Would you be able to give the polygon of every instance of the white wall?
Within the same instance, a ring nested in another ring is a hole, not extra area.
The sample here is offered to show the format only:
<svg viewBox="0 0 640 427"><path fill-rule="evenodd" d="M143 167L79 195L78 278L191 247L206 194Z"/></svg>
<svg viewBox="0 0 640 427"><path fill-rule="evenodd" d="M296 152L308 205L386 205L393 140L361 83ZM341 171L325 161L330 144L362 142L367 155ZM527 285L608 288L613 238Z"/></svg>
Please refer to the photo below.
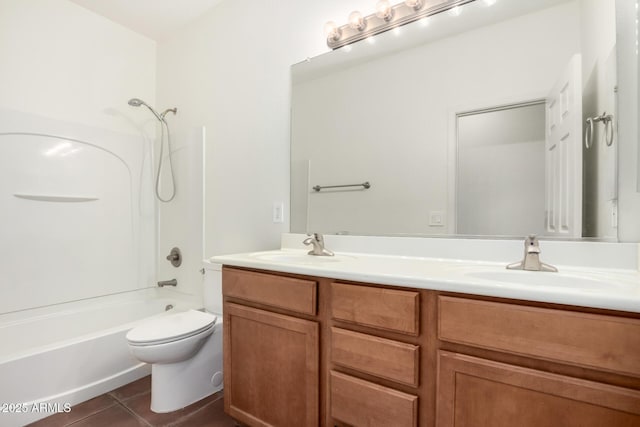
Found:
<svg viewBox="0 0 640 427"><path fill-rule="evenodd" d="M344 23L349 12L355 8L371 14L372 3L366 0L342 1L288 0L270 1L256 0L245 2L226 0L158 46L158 104L165 108L178 106L178 116L167 118L176 135L188 135L206 126L205 163L205 229L203 234L197 223L187 221L199 207L191 206L178 195L175 204L161 205L162 230L160 246L162 251L178 243L185 254L185 264L178 271L161 265L162 275L176 274L189 290L195 291L199 285L198 272L202 258L218 254L274 248L279 246L281 232L288 231L290 66L308 57L327 51L322 27L328 19ZM286 220L281 224L272 223L273 202L284 202ZM200 157L188 154L182 167L186 170L199 167ZM184 188L196 195L202 184L193 176ZM199 147L176 136L176 145L188 145L187 151L197 152ZM204 243L198 243L198 234L204 237Z"/></svg>
<svg viewBox="0 0 640 427"><path fill-rule="evenodd" d="M155 42L66 0L0 0L0 55L2 62L0 69L0 107L124 133L139 134L139 127L148 121L148 113L126 105L129 98L138 97L153 104L155 96Z"/></svg>
<svg viewBox="0 0 640 427"><path fill-rule="evenodd" d="M456 212L456 234L494 236L525 236L529 234L545 235L545 180L539 178L545 176L545 103L489 112L484 111L459 117L457 121Z"/></svg>

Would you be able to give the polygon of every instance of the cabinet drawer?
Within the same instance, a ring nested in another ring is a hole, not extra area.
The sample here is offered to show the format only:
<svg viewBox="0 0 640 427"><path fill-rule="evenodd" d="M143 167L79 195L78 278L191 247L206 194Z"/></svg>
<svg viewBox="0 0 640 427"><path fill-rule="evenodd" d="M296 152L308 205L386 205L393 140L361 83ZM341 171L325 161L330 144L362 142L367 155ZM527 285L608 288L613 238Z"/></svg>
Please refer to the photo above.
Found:
<svg viewBox="0 0 640 427"><path fill-rule="evenodd" d="M316 315L317 282L309 280L299 279L269 274L237 270L224 267L223 272L223 281L222 290L224 296L237 298L305 314Z"/></svg>
<svg viewBox="0 0 640 427"><path fill-rule="evenodd" d="M331 371L331 416L337 420L355 426L387 426L404 427L417 426L418 397L333 371Z"/></svg>
<svg viewBox="0 0 640 427"><path fill-rule="evenodd" d="M416 387L418 386L419 347L418 346L333 327L331 338L331 359L333 363L369 374L401 383Z"/></svg>
<svg viewBox="0 0 640 427"><path fill-rule="evenodd" d="M332 297L331 310L333 319L351 322L372 327L416 336L419 332L419 293L415 292L373 287L331 283Z"/></svg>
<svg viewBox="0 0 640 427"><path fill-rule="evenodd" d="M640 320L609 316L491 302L440 296L439 301L439 338L442 340L512 353L640 376Z"/></svg>

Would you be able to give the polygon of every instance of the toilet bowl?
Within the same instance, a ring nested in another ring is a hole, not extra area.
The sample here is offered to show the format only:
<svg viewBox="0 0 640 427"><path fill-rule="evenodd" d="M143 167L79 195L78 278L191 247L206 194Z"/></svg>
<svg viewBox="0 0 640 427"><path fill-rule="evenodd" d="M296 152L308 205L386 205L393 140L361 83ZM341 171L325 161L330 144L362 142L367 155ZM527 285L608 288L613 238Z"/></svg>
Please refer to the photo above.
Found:
<svg viewBox="0 0 640 427"><path fill-rule="evenodd" d="M211 313L211 309L221 312L221 272L218 265L205 266L205 274L210 276L205 279L205 311L192 310L170 314L148 320L131 329L126 336L131 354L138 360L152 365L151 410L158 413L171 412L185 407L223 389L222 358L223 332L222 314Z"/></svg>
<svg viewBox="0 0 640 427"><path fill-rule="evenodd" d="M132 329L126 334L131 354L139 360L152 365L151 410L158 413L171 412L189 405L222 389L222 320L215 315L190 309L189 311L171 314L147 321Z"/></svg>

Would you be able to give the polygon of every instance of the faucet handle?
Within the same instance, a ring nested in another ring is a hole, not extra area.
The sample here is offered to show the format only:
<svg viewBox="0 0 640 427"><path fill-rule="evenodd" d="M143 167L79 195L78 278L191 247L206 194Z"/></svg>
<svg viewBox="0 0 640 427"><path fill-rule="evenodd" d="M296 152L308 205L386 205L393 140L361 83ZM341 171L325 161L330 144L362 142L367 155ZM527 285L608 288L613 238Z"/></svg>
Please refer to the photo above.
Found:
<svg viewBox="0 0 640 427"><path fill-rule="evenodd" d="M313 245L313 249L307 253L310 255L317 255L332 256L335 254L324 247L324 240L323 235L319 233L315 233L311 234L307 233L308 237L302 243L308 246L309 245Z"/></svg>
<svg viewBox="0 0 640 427"><path fill-rule="evenodd" d="M522 261L510 264L505 267L508 269L512 269L534 271L545 271L558 272L557 268L548 264L542 263L539 258L541 251L539 244L539 241L536 235L532 234L525 238L524 245L524 257Z"/></svg>
<svg viewBox="0 0 640 427"><path fill-rule="evenodd" d="M171 263L174 267L178 267L181 265L182 259L182 255L180 250L178 247L174 247L166 257L167 260L171 262Z"/></svg>
<svg viewBox="0 0 640 427"><path fill-rule="evenodd" d="M539 241L536 235L532 234L525 238L524 247L525 245L525 254L536 253L540 253Z"/></svg>

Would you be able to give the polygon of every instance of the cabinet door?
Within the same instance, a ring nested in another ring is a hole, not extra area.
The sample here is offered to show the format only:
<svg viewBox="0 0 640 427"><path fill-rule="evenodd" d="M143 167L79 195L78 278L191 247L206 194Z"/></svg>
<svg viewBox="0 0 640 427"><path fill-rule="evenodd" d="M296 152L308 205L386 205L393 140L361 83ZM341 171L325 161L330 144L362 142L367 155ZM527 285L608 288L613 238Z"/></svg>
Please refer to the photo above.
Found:
<svg viewBox="0 0 640 427"><path fill-rule="evenodd" d="M224 334L225 410L229 415L250 426L275 426L279 427L294 426L317 426L319 419L318 409L319 395L319 325L315 322L230 303L225 303L224 308Z"/></svg>
<svg viewBox="0 0 640 427"><path fill-rule="evenodd" d="M519 427L640 427L640 391L622 388L534 370L453 353L439 352L439 361L437 405L437 427L511 427L515 425Z"/></svg>

